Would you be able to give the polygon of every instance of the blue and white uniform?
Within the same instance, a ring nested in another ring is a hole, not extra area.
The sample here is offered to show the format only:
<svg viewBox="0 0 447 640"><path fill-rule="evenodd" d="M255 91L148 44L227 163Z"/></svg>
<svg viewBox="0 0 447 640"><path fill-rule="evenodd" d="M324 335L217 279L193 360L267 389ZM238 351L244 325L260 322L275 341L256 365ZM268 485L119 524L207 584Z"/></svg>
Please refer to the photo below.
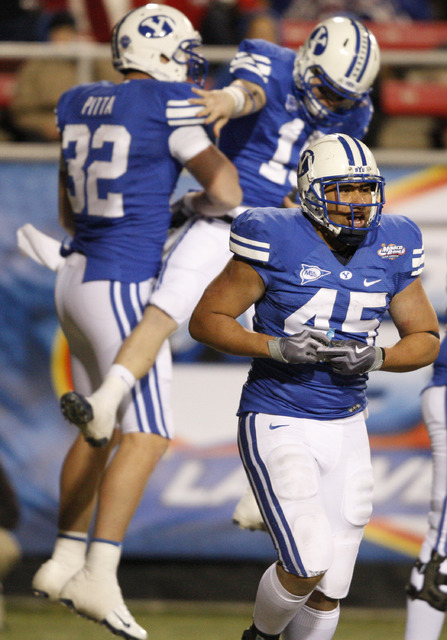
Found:
<svg viewBox="0 0 447 640"><path fill-rule="evenodd" d="M266 93L266 105L254 114L230 120L222 130L218 146L232 161L238 170L243 196L242 204L229 212L229 217L234 217L249 207L262 206L281 206L284 198L296 184L296 170L301 152L315 138L331 132L345 133L361 139L365 134L372 116L372 106L369 96L356 108L345 113L336 124L311 117L304 107L303 95L297 88L293 78L293 71L296 54L292 50L261 40L243 40L230 68L233 79L243 79L260 85ZM177 236L173 249L168 254L152 301L180 324L188 319L207 285L222 269L231 257L228 247L229 226L224 221L196 219L190 222Z"/></svg>
<svg viewBox="0 0 447 640"><path fill-rule="evenodd" d="M447 557L447 418L447 337L443 338L438 358L434 361L432 378L422 394L422 414L430 437L433 465L433 474L429 518L428 516L429 529L422 545L419 557L423 563L428 562L434 549L442 557ZM447 574L447 561L441 567L442 574ZM420 587L417 583L415 586Z"/></svg>
<svg viewBox="0 0 447 640"><path fill-rule="evenodd" d="M73 377L77 391L88 396L97 388L111 365L122 342L140 320L149 301L160 265L171 217L169 202L184 164L211 144L196 114L198 109L187 102L193 95L190 84L146 79L138 79L116 84L104 82L81 85L64 93L57 104L57 120L62 139L62 151L68 172L67 192L74 214L75 230L74 239L60 251L68 258L56 281L56 307L63 330L67 337L72 358ZM170 355L167 347L162 350L152 371L135 385L131 397L121 408L120 422L122 430L151 432L170 437L172 428L167 401L170 376Z"/></svg>
<svg viewBox="0 0 447 640"><path fill-rule="evenodd" d="M366 133L373 113L371 100L368 96L359 106L341 115L339 121L329 123L311 116L304 106L303 94L296 86L293 76L296 53L290 49L262 40L243 40L230 68L234 80L239 79L256 83L262 87L266 95L266 104L260 111L254 114L232 120L222 129L219 146L238 168L241 186L244 194L243 201L244 208L258 206L281 206L285 195L296 185L296 170L302 150L314 139L330 133L344 133L361 140Z"/></svg>
<svg viewBox="0 0 447 640"><path fill-rule="evenodd" d="M327 364L305 365L285 364L272 359L254 358L241 397L239 409L239 444L242 459L283 566L288 572L307 577L326 572L318 587L329 597L342 598L347 594L363 530L372 510L372 474L365 420L367 375L340 376ZM284 336L296 333L303 325L326 334L331 327L335 332L334 339L354 339L373 345L390 300L421 274L425 262L421 233L413 222L403 216L383 216L380 227L370 231L348 261L339 259L316 233L311 223L298 209L250 209L239 216L231 226L230 247L234 254L254 268L265 283L265 293L255 305L254 330L271 335Z"/></svg>

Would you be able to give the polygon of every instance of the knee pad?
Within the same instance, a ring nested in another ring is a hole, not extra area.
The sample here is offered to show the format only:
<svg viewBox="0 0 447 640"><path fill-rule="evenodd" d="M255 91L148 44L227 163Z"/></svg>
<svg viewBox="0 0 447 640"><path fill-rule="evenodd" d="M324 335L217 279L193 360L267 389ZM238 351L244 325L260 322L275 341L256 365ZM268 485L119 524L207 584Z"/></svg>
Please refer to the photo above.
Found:
<svg viewBox="0 0 447 640"><path fill-rule="evenodd" d="M315 461L305 448L297 445L281 445L274 449L266 461L274 491L286 516L302 563L308 576L315 576L324 573L332 562L334 550L331 529L318 493L319 479Z"/></svg>
<svg viewBox="0 0 447 640"><path fill-rule="evenodd" d="M424 563L418 558L413 567L409 583L406 588L407 595L411 600L418 599L425 601L432 607L442 612L447 612L447 574L441 573L440 568L447 557L441 556L434 550L428 563Z"/></svg>
<svg viewBox="0 0 447 640"><path fill-rule="evenodd" d="M294 521L292 530L294 538L300 557L302 563L306 571L308 577L324 574L332 564L334 557L334 544L331 530L329 522L324 514L316 513L298 516Z"/></svg>
<svg viewBox="0 0 447 640"><path fill-rule="evenodd" d="M373 497L373 480L372 469L358 469L349 477L349 487L344 496L343 515L348 523L356 527L363 527L368 523L372 513Z"/></svg>
<svg viewBox="0 0 447 640"><path fill-rule="evenodd" d="M327 597L335 599L343 599L348 594L357 557L362 537L363 529L358 528L348 531L344 531L334 535L334 558L328 570L318 585L318 589L324 593Z"/></svg>

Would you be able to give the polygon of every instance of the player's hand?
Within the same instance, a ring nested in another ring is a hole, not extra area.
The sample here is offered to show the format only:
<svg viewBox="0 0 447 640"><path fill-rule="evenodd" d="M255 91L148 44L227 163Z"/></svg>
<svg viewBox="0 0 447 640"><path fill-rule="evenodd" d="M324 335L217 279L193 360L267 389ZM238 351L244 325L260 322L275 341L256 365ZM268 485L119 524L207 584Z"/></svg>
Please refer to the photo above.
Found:
<svg viewBox="0 0 447 640"><path fill-rule="evenodd" d="M384 360L384 351L379 347L366 345L363 341L352 340L331 340L331 346L323 347L318 350L318 355L320 359L330 365L336 373L343 375L361 375L381 368Z"/></svg>
<svg viewBox="0 0 447 640"><path fill-rule="evenodd" d="M215 90L209 91L192 87L192 91L200 97L196 98L190 98L189 101L192 104L203 105L203 109L197 112L197 117L205 117L205 124L215 123L213 129L214 135L218 138L222 129L231 117L235 106L235 102L231 95L224 91L220 90Z"/></svg>
<svg viewBox="0 0 447 640"><path fill-rule="evenodd" d="M267 343L272 358L285 363L302 364L315 363L319 361L318 351L322 346L329 346L330 341L325 334L313 330L303 329L288 337L277 337Z"/></svg>
<svg viewBox="0 0 447 640"><path fill-rule="evenodd" d="M295 187L291 189L291 191L283 198L282 208L296 208L299 206L297 203L298 192L296 187Z"/></svg>

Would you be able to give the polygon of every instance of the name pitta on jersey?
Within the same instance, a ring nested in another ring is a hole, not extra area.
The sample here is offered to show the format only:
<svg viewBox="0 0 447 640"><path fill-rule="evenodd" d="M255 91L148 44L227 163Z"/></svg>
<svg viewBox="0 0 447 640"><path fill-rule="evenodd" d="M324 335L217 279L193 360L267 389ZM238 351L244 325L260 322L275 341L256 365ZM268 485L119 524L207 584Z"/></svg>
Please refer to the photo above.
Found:
<svg viewBox="0 0 447 640"><path fill-rule="evenodd" d="M313 265L309 265L302 263L300 274L301 280L301 286L307 282L314 281L320 278L331 274L331 271L324 270L317 266Z"/></svg>
<svg viewBox="0 0 447 640"><path fill-rule="evenodd" d="M391 243L387 245L382 244L381 248L376 252L380 257L389 259L393 260L398 257L404 255L406 252L406 248L402 245L396 245Z"/></svg>

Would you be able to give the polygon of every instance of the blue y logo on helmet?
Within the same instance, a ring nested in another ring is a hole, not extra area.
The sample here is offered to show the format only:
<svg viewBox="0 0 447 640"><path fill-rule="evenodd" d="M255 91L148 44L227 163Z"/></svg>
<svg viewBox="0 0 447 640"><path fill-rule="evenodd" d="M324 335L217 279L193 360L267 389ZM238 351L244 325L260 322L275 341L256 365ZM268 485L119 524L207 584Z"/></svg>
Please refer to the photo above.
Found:
<svg viewBox="0 0 447 640"><path fill-rule="evenodd" d="M314 154L312 150L305 150L302 156L299 168L298 178L300 178L304 175L310 171L310 167L314 160Z"/></svg>
<svg viewBox="0 0 447 640"><path fill-rule="evenodd" d="M309 48L313 51L314 55L318 56L323 54L327 48L328 40L328 32L326 26L321 26L313 32L309 38Z"/></svg>
<svg viewBox="0 0 447 640"><path fill-rule="evenodd" d="M159 14L161 15L152 16L142 21L138 28L140 34L147 38L162 38L168 36L174 31L175 25L175 21L171 18L165 15Z"/></svg>

